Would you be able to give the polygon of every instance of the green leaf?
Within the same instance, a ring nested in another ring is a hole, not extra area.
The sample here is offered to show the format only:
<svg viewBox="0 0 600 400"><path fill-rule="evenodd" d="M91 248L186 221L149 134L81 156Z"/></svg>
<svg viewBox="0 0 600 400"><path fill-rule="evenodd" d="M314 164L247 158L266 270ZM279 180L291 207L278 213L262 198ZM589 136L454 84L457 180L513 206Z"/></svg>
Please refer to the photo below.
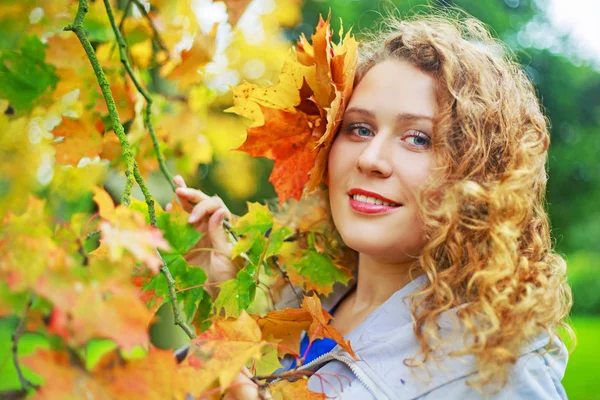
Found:
<svg viewBox="0 0 600 400"><path fill-rule="evenodd" d="M176 289L182 292L177 293L178 302L182 304L182 309L187 318L188 322L193 321L198 306L202 299L206 296L210 297L201 285L205 283L207 278L204 270L198 267L190 266L182 256L177 254L167 254L161 253L165 262L166 262L175 281Z"/></svg>
<svg viewBox="0 0 600 400"><path fill-rule="evenodd" d="M157 222L159 227L163 232L163 237L169 242L172 250L168 253L176 253L182 255L189 251L200 239L204 234L197 232L193 226L187 222L187 214L173 212L169 213L165 212L157 216Z"/></svg>
<svg viewBox="0 0 600 400"><path fill-rule="evenodd" d="M256 293L256 284L252 272L245 268L238 272L236 279L229 280L220 285L220 291L214 303L217 315L223 310L226 317L238 318L242 310L246 309L250 304L254 298Z"/></svg>
<svg viewBox="0 0 600 400"><path fill-rule="evenodd" d="M273 222L273 218L267 206L256 203L248 203L248 213L241 217L236 223L233 229L238 235L246 235L250 233L258 233L262 236L264 236L268 230L272 228Z"/></svg>
<svg viewBox="0 0 600 400"><path fill-rule="evenodd" d="M284 242L284 239L293 233L292 229L286 226L280 228L274 229L271 233L269 237L269 243L265 253L265 258L268 258L278 254Z"/></svg>
<svg viewBox="0 0 600 400"><path fill-rule="evenodd" d="M263 349L263 353L260 358L254 360L255 375L259 376L264 375L269 375L273 373L279 369L283 367L278 357L277 347L273 346L265 346Z"/></svg>
<svg viewBox="0 0 600 400"><path fill-rule="evenodd" d="M319 293L327 295L332 291L335 282L341 282L346 285L352 277L351 271L341 266L336 265L328 255L320 252L313 248L303 251L302 255L296 262L288 263L285 267L291 274L294 278L292 283L300 282L304 284L305 290L314 290Z"/></svg>
<svg viewBox="0 0 600 400"><path fill-rule="evenodd" d="M36 35L23 37L19 51L6 51L0 54L0 98L6 98L15 109L21 112L30 110L33 106L36 99L42 95L50 88L54 88L59 79L56 74L54 66L45 63L45 46Z"/></svg>
<svg viewBox="0 0 600 400"><path fill-rule="evenodd" d="M210 326L212 321L209 317L211 316L213 305L213 303L210 295L204 295L200 301L198 305L197 311L194 320L193 324L202 332L206 331Z"/></svg>

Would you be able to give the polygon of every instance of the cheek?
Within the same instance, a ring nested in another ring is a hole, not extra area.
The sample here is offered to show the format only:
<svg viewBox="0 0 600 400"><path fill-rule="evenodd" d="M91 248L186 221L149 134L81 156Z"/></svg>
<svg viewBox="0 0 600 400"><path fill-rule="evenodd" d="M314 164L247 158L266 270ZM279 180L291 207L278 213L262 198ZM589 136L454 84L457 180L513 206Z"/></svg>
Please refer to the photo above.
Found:
<svg viewBox="0 0 600 400"><path fill-rule="evenodd" d="M412 203L424 187L432 172L433 159L428 154L420 154L419 156L409 160L403 160L402 165L397 165L395 169L397 172L403 184L403 186L407 191L406 195L410 197Z"/></svg>

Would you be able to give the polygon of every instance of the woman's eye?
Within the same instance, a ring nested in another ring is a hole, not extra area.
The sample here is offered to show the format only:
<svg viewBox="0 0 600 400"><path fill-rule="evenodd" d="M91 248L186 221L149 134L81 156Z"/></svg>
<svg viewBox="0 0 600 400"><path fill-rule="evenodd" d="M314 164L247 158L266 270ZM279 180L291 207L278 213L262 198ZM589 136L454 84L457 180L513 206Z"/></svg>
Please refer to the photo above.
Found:
<svg viewBox="0 0 600 400"><path fill-rule="evenodd" d="M425 148L429 147L431 143L431 139L426 135L420 132L416 131L411 131L414 133L412 133L405 139L408 143L410 145L414 147L421 148Z"/></svg>
<svg viewBox="0 0 600 400"><path fill-rule="evenodd" d="M348 130L350 132L354 135L361 137L368 137L372 135L372 131L368 128L363 126L350 126Z"/></svg>

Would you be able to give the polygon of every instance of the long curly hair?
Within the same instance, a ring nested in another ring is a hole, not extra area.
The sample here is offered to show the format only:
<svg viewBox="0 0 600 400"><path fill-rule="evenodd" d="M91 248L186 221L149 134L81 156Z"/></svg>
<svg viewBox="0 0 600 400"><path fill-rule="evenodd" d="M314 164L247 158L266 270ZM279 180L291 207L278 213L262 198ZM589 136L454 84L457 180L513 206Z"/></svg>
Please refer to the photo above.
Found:
<svg viewBox="0 0 600 400"><path fill-rule="evenodd" d="M523 344L545 331L553 338L560 326L574 339L573 332L564 321L572 306L572 293L566 282L566 262L552 250L549 221L544 207L547 176L545 169L550 138L547 123L529 79L509 51L493 37L483 23L469 16L436 13L400 20L393 18L387 30L372 40L362 43L356 83L377 63L390 59L405 59L434 78L439 106L432 141L436 170L420 195L421 216L425 226L427 240L417 264L429 279L429 284L421 291L411 296L411 311L415 320L415 333L420 345L420 360L410 364L422 364L435 354L436 346L440 341L438 318L445 311L458 307L457 315L471 340L465 340L465 348L452 355L474 355L479 372L468 384L485 391L490 383L497 391L506 383L511 365L515 364Z"/></svg>

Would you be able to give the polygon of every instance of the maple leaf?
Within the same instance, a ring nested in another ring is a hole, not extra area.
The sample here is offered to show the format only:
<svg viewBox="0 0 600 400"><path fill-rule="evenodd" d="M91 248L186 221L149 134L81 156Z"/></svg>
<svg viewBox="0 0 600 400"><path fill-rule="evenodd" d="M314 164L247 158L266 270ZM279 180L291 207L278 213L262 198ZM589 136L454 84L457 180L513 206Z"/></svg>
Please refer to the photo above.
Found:
<svg viewBox="0 0 600 400"><path fill-rule="evenodd" d="M61 141L55 145L56 151L56 158L58 162L75 166L79 163L82 157L86 157L93 158L99 155L102 150L102 136L92 124L90 121L79 119L63 118L61 123L52 132L56 138L61 138Z"/></svg>
<svg viewBox="0 0 600 400"><path fill-rule="evenodd" d="M179 89L185 89L202 80L202 76L199 70L212 60L216 47L216 39L218 24L215 24L210 32L206 34L200 31L196 33L191 48L182 51L178 57L174 57L163 66L160 71L161 75L170 80L176 81Z"/></svg>
<svg viewBox="0 0 600 400"><path fill-rule="evenodd" d="M241 312L239 319L220 320L214 321L209 329L192 341L187 363L191 360L193 364L200 366L195 384L194 390L202 392L209 388L217 380L219 385L223 389L227 388L238 374L243 366L250 360L260 358L267 343L263 341L260 329L255 320L245 312Z"/></svg>
<svg viewBox="0 0 600 400"><path fill-rule="evenodd" d="M314 290L324 295L328 295L332 292L335 282L341 282L346 286L352 277L352 272L340 263L333 260L329 254L318 250L315 243L314 234L309 234L308 248L304 249L296 242L287 242L283 243L280 251L280 257L282 265L288 273L292 283L302 285L306 291Z"/></svg>
<svg viewBox="0 0 600 400"><path fill-rule="evenodd" d="M298 381L292 382L285 380L278 381L268 387L269 392L274 400L306 399L307 400L323 400L327 398L324 393L311 392L308 388L308 379L299 379Z"/></svg>
<svg viewBox="0 0 600 400"><path fill-rule="evenodd" d="M256 281L254 276L255 272L255 268L248 268L239 271L235 278L227 281L219 285L220 290L218 295L214 302L214 306L217 313L223 311L226 317L230 317L237 318L249 306L255 295L256 289Z"/></svg>
<svg viewBox="0 0 600 400"><path fill-rule="evenodd" d="M52 232L45 207L46 202L30 195L27 201L27 208L23 213L19 214L8 213L1 222L2 228L0 232L0 272L3 281L7 283L10 289L16 292L26 290L33 287L43 274L49 269L57 268L65 262L66 252L51 239Z"/></svg>
<svg viewBox="0 0 600 400"><path fill-rule="evenodd" d="M306 331L311 341L315 339L325 337L333 339L353 357L356 358L349 341L345 340L341 335L333 326L329 325L329 321L334 318L327 311L322 308L319 296L313 295L311 296L305 296L300 309L289 308L282 310L275 310L271 311L264 317L257 317L257 323L261 330L264 338L271 337L280 340L279 354L283 355L291 349L294 353L298 354L300 346L300 338L302 331Z"/></svg>
<svg viewBox="0 0 600 400"><path fill-rule="evenodd" d="M110 285L110 281L103 282L103 287L96 284L85 284L78 282L71 284L44 281L37 285L36 291L39 295L52 302L54 308L51 323L49 327L50 332L59 335L69 343L76 345L84 344L92 338L107 338L114 341L123 348L127 349L139 345L147 345L149 341L148 324L151 320L152 315L141 302L136 291L129 288Z"/></svg>
<svg viewBox="0 0 600 400"><path fill-rule="evenodd" d="M50 350L39 350L35 353L22 359L22 363L44 379L44 384L34 395L34 399L80 399L84 398L105 399L129 399L133 398L161 400L167 398L184 399L187 393L187 388L192 382L192 376L181 373L177 366L175 359L170 351L151 348L147 356L141 358L126 360L116 351L109 352L101 359L91 371L86 370L83 366L78 364L69 354Z"/></svg>
<svg viewBox="0 0 600 400"><path fill-rule="evenodd" d="M297 54L286 61L277 84L264 89L246 82L232 89L235 106L225 111L236 113L253 121L244 144L238 149L256 157L266 157L275 161L270 179L280 200L280 206L290 198L300 199L305 187L311 192L318 187L326 171L326 161L330 146L336 133L351 92L357 59L357 46L349 32L339 45L331 44L330 17L325 21L321 18L311 46L303 35L297 45Z"/></svg>
<svg viewBox="0 0 600 400"><path fill-rule="evenodd" d="M109 258L114 261L122 257L124 250L128 250L139 260L145 263L153 272L157 273L162 265L162 261L155 250L170 250L169 244L163 237L161 230L147 224L144 215L139 211L122 206L115 207L113 201L105 191L99 188L94 188L94 199L98 205L100 217L104 220L100 223L101 241L109 248Z"/></svg>
<svg viewBox="0 0 600 400"><path fill-rule="evenodd" d="M54 87L59 80L55 72L55 68L45 62L45 46L36 35L27 36L21 41L20 51L11 51L3 52L0 56L0 97L6 98L19 111L27 111L31 109L35 100L49 89Z"/></svg>

